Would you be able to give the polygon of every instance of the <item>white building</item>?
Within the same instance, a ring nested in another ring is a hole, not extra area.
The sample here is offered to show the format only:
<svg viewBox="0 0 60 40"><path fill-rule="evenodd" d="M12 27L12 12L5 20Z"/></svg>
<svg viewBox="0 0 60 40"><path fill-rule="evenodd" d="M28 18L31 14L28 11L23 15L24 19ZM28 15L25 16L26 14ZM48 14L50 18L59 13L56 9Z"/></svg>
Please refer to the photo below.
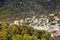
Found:
<svg viewBox="0 0 60 40"><path fill-rule="evenodd" d="M54 14L50 14L50 16L54 16Z"/></svg>
<svg viewBox="0 0 60 40"><path fill-rule="evenodd" d="M20 23L24 23L24 20L22 19L21 18Z"/></svg>
<svg viewBox="0 0 60 40"><path fill-rule="evenodd" d="M35 23L38 23L38 19L36 19L32 21Z"/></svg>
<svg viewBox="0 0 60 40"><path fill-rule="evenodd" d="M19 20L15 20L13 24L15 24L19 26Z"/></svg>
<svg viewBox="0 0 60 40"><path fill-rule="evenodd" d="M60 19L56 16L54 16L55 20L59 21L58 20Z"/></svg>

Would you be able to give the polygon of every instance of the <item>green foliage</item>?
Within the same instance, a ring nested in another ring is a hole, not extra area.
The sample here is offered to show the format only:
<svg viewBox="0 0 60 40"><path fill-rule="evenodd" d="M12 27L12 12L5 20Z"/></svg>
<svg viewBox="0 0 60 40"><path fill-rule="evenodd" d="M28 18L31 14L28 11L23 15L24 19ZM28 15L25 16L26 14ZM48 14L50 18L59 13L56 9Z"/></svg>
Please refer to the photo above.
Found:
<svg viewBox="0 0 60 40"><path fill-rule="evenodd" d="M2 22L2 28L7 28L8 27L8 23L6 22Z"/></svg>
<svg viewBox="0 0 60 40"><path fill-rule="evenodd" d="M7 30L10 35L12 36L18 34L18 26L16 25L13 25L9 26Z"/></svg>
<svg viewBox="0 0 60 40"><path fill-rule="evenodd" d="M17 25L13 24L14 25L8 25L7 29L6 27L4 31L3 27L1 31L0 29L0 40L52 40L54 38L51 38L51 34L50 33L43 30L36 30L29 26L30 25L22 24L19 28ZM4 25L0 25L4 27L6 26Z"/></svg>
<svg viewBox="0 0 60 40"><path fill-rule="evenodd" d="M16 36L12 36L12 40L23 40L23 39L22 35L14 35Z"/></svg>
<svg viewBox="0 0 60 40"><path fill-rule="evenodd" d="M23 36L23 40L38 40L38 38L34 36L30 36L26 34Z"/></svg>
<svg viewBox="0 0 60 40"><path fill-rule="evenodd" d="M8 40L8 33L5 31L0 31L0 40Z"/></svg>
<svg viewBox="0 0 60 40"><path fill-rule="evenodd" d="M26 35L28 34L25 34L23 40L31 40L32 38L33 37Z"/></svg>
<svg viewBox="0 0 60 40"><path fill-rule="evenodd" d="M12 40L38 40L38 38L34 36L30 36L26 34L23 35L25 36L19 35L12 36Z"/></svg>
<svg viewBox="0 0 60 40"><path fill-rule="evenodd" d="M27 1L27 0L23 0L21 1L21 0L15 0L13 2L11 0L5 1L6 4L5 4L0 8L0 20L7 20L8 21L8 20L11 20L11 21L14 20L15 18L26 18L26 17L32 17L32 15L36 15L37 13L39 16L40 14L47 15L47 14L54 13L55 14L56 13L57 14L60 11L60 0L50 0L50 1L44 2L44 0L42 0L40 1L40 0L31 0L31 1L29 0ZM32 1L33 2L32 4L30 3ZM36 3L35 3L36 2ZM33 5L32 5L33 4Z"/></svg>

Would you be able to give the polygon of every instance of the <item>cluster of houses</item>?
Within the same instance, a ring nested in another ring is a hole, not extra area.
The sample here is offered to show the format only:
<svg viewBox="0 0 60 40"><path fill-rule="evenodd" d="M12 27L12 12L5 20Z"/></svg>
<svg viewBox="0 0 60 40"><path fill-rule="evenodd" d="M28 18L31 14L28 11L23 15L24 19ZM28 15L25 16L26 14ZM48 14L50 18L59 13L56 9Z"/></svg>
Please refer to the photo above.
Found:
<svg viewBox="0 0 60 40"><path fill-rule="evenodd" d="M28 24L29 25L35 29L42 30L43 30L53 33L51 34L55 34L60 35L60 24L58 24L59 19L60 20L57 15L56 17L54 14L50 14L49 17L44 15L40 15L40 17L38 18L35 16L31 17L33 18L28 18L17 20L16 20L12 23L18 25L18 26L23 24L24 23ZM53 38L53 35L52 36Z"/></svg>

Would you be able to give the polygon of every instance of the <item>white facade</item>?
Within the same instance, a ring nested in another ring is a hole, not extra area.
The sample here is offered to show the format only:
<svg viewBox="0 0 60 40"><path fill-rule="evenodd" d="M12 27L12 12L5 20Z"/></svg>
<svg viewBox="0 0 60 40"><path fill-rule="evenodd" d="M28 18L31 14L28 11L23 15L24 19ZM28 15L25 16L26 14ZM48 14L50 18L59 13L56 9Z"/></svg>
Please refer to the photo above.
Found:
<svg viewBox="0 0 60 40"><path fill-rule="evenodd" d="M20 23L24 23L24 20L22 19L21 18Z"/></svg>
<svg viewBox="0 0 60 40"><path fill-rule="evenodd" d="M50 14L50 16L54 16L54 14Z"/></svg>
<svg viewBox="0 0 60 40"><path fill-rule="evenodd" d="M13 22L15 23L14 24L18 25L19 27L19 21L17 20Z"/></svg>
<svg viewBox="0 0 60 40"><path fill-rule="evenodd" d="M60 19L56 16L54 16L55 20L58 21Z"/></svg>

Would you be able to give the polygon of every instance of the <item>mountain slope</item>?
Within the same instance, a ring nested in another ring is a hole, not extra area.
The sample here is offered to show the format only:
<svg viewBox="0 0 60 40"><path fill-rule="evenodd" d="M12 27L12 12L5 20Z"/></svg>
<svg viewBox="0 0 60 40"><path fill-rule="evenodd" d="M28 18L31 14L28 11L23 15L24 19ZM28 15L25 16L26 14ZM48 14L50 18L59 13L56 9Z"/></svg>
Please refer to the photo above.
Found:
<svg viewBox="0 0 60 40"><path fill-rule="evenodd" d="M7 19L11 18L9 19L21 18L23 18L26 17L24 18L28 17L32 17L30 16L35 15L39 12L37 11L43 11L43 7L39 4L35 2L29 2L31 1L27 2L18 0L19 1L14 1L7 4L0 8L0 14L1 14L0 18Z"/></svg>
<svg viewBox="0 0 60 40"><path fill-rule="evenodd" d="M36 16L40 14L54 13L56 10L56 8L58 12L60 10L58 10L60 6L59 2L60 4L60 0L4 0L6 1L1 1L0 3L2 3L0 9L0 20L5 20L3 19L10 20L14 20L16 18L21 18L32 17L33 15L37 15Z"/></svg>

